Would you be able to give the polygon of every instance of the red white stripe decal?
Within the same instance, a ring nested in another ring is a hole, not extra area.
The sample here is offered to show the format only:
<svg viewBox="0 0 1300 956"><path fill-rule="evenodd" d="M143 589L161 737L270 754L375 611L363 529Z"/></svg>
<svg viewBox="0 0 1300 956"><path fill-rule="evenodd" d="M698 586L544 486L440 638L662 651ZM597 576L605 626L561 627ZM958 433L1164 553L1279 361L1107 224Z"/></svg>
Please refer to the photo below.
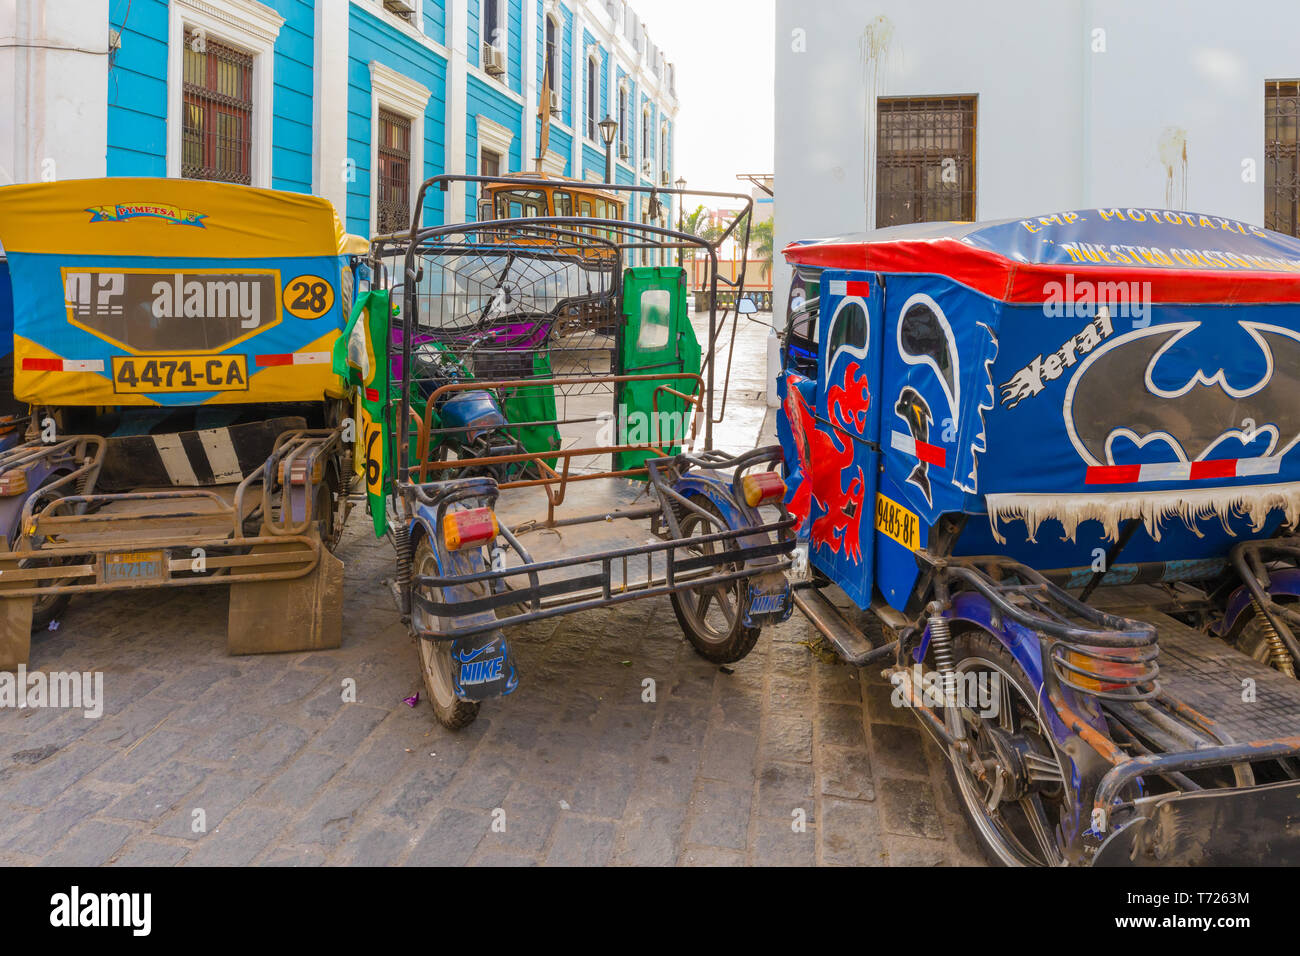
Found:
<svg viewBox="0 0 1300 956"><path fill-rule="evenodd" d="M1086 485L1108 484L1130 484L1163 481L1193 481L1279 474L1281 458L1276 457L1198 461L1189 463L1181 462L1132 465L1104 466L1089 466L1086 475Z"/></svg>
<svg viewBox="0 0 1300 956"><path fill-rule="evenodd" d="M829 294L833 296L849 296L868 297L870 293L870 283L866 281L833 280L829 284Z"/></svg>
<svg viewBox="0 0 1300 956"><path fill-rule="evenodd" d="M105 367L103 360L78 360L56 359L24 358L22 365L23 371L76 371L103 372Z"/></svg>
<svg viewBox="0 0 1300 956"><path fill-rule="evenodd" d="M946 467L946 450L942 447L918 441L910 435L898 432L891 432L891 448L939 468Z"/></svg>
<svg viewBox="0 0 1300 956"><path fill-rule="evenodd" d="M259 367L302 365L329 364L332 360L332 352L300 352L294 353L263 355L259 355L254 359Z"/></svg>

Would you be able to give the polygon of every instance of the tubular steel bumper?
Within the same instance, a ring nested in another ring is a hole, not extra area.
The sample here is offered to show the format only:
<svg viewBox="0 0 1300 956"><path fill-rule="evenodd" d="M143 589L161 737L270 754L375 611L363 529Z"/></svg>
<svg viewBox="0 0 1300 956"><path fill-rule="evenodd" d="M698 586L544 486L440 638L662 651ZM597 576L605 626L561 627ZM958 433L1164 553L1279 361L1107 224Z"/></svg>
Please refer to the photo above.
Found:
<svg viewBox="0 0 1300 956"><path fill-rule="evenodd" d="M795 519L789 518L772 523L599 553L457 576L422 576L415 578L414 603L429 618L446 621L448 628L420 629L420 636L431 640L450 640L584 610L628 602L711 585L725 584L773 571L782 572L790 566L789 558L755 566L748 563L759 559L780 557L795 545L791 539L682 558L675 553L680 549L707 542L725 543L758 534L780 533L793 527ZM643 556L647 561L646 583L615 588L610 582L612 564ZM483 582L493 593L467 601L449 602L429 597L430 589L450 588ZM456 618L516 605L526 606L528 610L477 625L457 627L452 623ZM560 580L541 582L540 577L550 572L590 565L591 573ZM664 555L664 575L661 584L650 577L654 555ZM698 574L722 564L746 564L740 570ZM543 606L543 602L574 595L576 600ZM527 578L527 584L507 587L507 578ZM582 593L598 591L598 595L583 599ZM500 532L509 540L514 537L504 528Z"/></svg>
<svg viewBox="0 0 1300 956"><path fill-rule="evenodd" d="M77 450L85 464L42 491L73 484L85 490L41 502L42 490L31 494L24 505L19 531L12 550L0 552L0 598L44 597L52 583L62 592L73 594L151 587L175 587L238 582L242 584L298 579L314 573L321 561L322 543L312 531L314 489L313 466L340 448L340 429L297 429L280 435L266 464L240 481L230 502L212 489L186 488L108 494L94 493L93 483L103 457L104 438L78 435L51 447L34 442L9 453L0 464L17 467L36 456ZM159 573L142 580L107 580L107 556L125 553L159 553ZM245 503L254 484L262 484L261 534L245 534L244 524L260 507ZM264 512L269 489L279 488L287 502L276 521ZM100 510L117 504L127 506L125 511ZM81 450L93 445L92 455Z"/></svg>

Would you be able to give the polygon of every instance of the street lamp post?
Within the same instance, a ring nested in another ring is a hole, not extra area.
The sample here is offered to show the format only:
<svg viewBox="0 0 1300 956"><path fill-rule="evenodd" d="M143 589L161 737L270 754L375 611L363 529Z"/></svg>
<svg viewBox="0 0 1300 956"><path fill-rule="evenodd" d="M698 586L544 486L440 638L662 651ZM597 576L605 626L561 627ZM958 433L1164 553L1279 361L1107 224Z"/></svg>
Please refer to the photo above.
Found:
<svg viewBox="0 0 1300 956"><path fill-rule="evenodd" d="M598 124L606 150L606 161L605 180L608 184L614 181L613 165L613 145L618 129L618 122L608 115Z"/></svg>

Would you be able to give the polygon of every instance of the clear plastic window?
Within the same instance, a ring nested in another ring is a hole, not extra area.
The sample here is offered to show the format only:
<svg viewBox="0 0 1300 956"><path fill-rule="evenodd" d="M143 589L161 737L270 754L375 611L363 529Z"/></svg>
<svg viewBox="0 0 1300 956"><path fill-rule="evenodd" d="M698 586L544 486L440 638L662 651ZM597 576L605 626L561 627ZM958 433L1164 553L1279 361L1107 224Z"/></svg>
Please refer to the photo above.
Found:
<svg viewBox="0 0 1300 956"><path fill-rule="evenodd" d="M640 301L640 328L637 346L638 350L651 351L664 348L669 342L672 298L669 291L660 289L651 289L643 292Z"/></svg>

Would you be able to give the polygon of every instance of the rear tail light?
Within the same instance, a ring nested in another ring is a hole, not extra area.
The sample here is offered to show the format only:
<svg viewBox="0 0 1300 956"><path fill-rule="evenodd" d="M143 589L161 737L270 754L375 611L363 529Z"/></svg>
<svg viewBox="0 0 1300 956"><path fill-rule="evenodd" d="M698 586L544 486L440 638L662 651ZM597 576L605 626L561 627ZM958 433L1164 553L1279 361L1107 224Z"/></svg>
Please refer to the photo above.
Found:
<svg viewBox="0 0 1300 956"><path fill-rule="evenodd" d="M760 472L747 475L742 479L742 490L747 504L752 508L784 498L786 487L781 477L775 472Z"/></svg>
<svg viewBox="0 0 1300 956"><path fill-rule="evenodd" d="M1069 679L1082 689L1097 692L1122 692L1131 690L1152 677L1149 664L1140 659L1143 648L1109 648L1080 646L1065 653L1067 662L1078 670L1070 672ZM1131 658L1133 662L1104 659L1109 658Z"/></svg>
<svg viewBox="0 0 1300 956"><path fill-rule="evenodd" d="M21 470L7 471L0 478L0 497L9 497L24 494L28 491L28 485L26 472Z"/></svg>
<svg viewBox="0 0 1300 956"><path fill-rule="evenodd" d="M495 539L499 531L496 517L490 508L482 507L474 509L452 512L445 515L443 521L443 532L446 545L449 550L453 551L480 546Z"/></svg>

